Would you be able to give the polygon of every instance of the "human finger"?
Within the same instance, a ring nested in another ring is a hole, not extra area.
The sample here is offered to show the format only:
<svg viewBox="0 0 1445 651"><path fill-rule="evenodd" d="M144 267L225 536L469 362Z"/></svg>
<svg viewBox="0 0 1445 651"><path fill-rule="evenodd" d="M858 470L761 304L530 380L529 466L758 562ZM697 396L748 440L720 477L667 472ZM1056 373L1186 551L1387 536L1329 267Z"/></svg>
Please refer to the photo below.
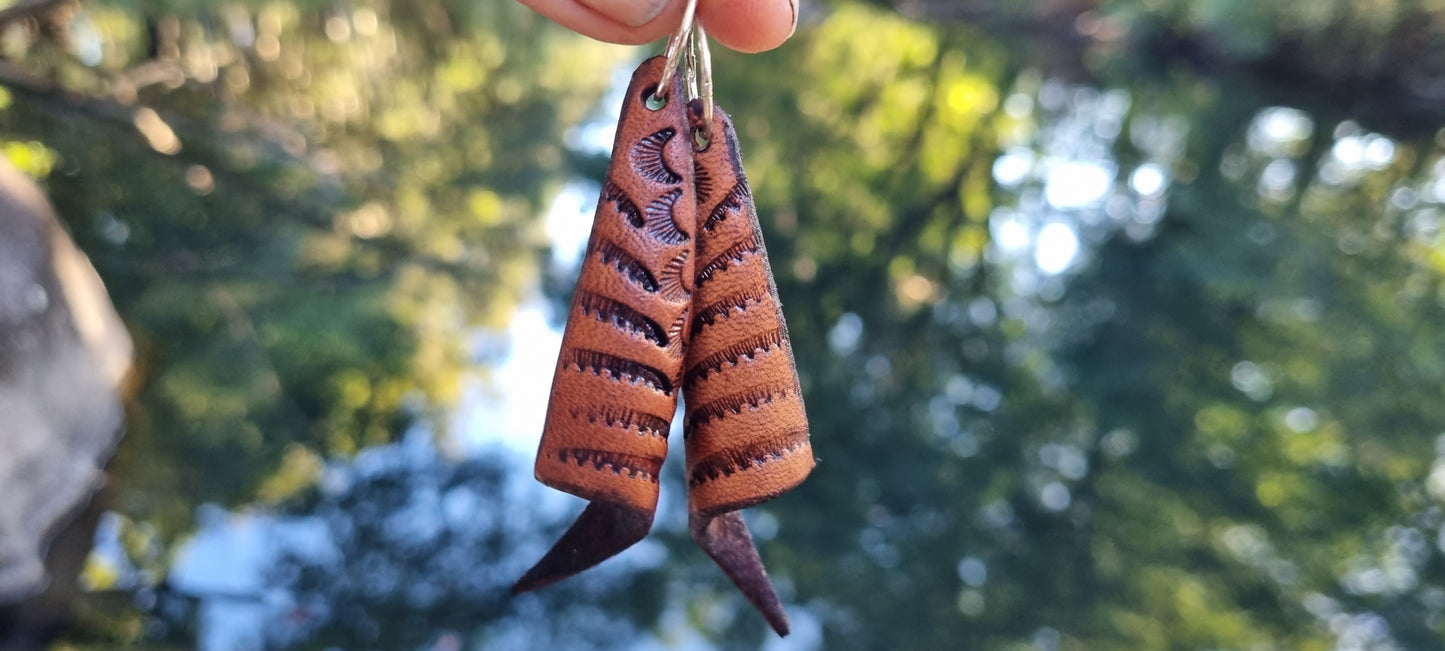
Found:
<svg viewBox="0 0 1445 651"><path fill-rule="evenodd" d="M744 53L756 53L776 48L785 42L793 33L796 27L798 4L799 0L699 0L697 11L699 20L709 35L725 46Z"/></svg>
<svg viewBox="0 0 1445 651"><path fill-rule="evenodd" d="M677 0L517 0L535 11L568 29L599 40L620 44L635 45L649 43L670 34L679 24L685 3Z"/></svg>

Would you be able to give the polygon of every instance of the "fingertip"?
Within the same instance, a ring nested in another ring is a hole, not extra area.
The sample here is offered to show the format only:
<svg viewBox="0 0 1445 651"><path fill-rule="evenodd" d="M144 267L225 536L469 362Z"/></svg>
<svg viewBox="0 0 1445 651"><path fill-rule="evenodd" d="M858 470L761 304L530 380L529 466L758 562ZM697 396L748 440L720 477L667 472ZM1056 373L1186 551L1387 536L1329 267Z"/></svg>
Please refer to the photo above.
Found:
<svg viewBox="0 0 1445 651"><path fill-rule="evenodd" d="M667 0L576 0L581 4L628 27L638 27L646 24L656 18L667 4Z"/></svg>
<svg viewBox="0 0 1445 651"><path fill-rule="evenodd" d="M698 19L713 38L726 47L744 53L757 53L773 49L783 44L795 32L798 0L699 0Z"/></svg>
<svg viewBox="0 0 1445 651"><path fill-rule="evenodd" d="M575 0L518 0L523 4L565 28L601 41L624 45L639 45L653 42L671 33L679 23L685 3L679 0L666 0L666 4L654 18L638 26L630 26L609 17Z"/></svg>

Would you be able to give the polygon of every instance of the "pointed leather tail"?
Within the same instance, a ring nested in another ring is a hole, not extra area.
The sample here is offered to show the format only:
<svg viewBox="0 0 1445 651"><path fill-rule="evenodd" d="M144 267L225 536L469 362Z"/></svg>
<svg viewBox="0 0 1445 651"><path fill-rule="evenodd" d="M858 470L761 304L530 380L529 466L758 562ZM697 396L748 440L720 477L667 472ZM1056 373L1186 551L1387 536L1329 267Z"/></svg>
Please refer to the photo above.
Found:
<svg viewBox="0 0 1445 651"><path fill-rule="evenodd" d="M729 512L713 517L694 515L690 519L690 533L699 546L709 555L780 636L786 636L790 631L790 624L769 579L740 512Z"/></svg>
<svg viewBox="0 0 1445 651"><path fill-rule="evenodd" d="M592 502L548 553L512 587L512 593L516 594L544 587L585 570L619 553L642 539L648 532L652 523L653 514L602 502Z"/></svg>
<svg viewBox="0 0 1445 651"><path fill-rule="evenodd" d="M685 436L691 529L692 535L781 636L787 634L789 625L739 511L780 495L801 483L814 466L802 396L787 330L730 119L722 110L715 110L709 147L694 154L698 209L693 325L682 378L686 407Z"/></svg>
<svg viewBox="0 0 1445 651"><path fill-rule="evenodd" d="M667 437L675 407L688 331L693 276L695 211L692 152L680 75L659 109L648 106L664 67L664 58L654 57L637 68L625 96L612 157L568 319L552 387L544 430L535 465L535 477L545 484L592 501L583 514L546 556L515 585L514 593L538 588L571 576L618 553L640 540L649 530L659 497L658 475L667 451Z"/></svg>

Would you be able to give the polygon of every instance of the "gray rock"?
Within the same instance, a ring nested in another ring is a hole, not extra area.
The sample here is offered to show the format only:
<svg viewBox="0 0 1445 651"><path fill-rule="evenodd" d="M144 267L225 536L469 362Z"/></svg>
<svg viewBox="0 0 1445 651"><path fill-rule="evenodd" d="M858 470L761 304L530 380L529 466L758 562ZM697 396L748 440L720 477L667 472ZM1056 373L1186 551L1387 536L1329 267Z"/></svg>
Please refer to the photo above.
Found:
<svg viewBox="0 0 1445 651"><path fill-rule="evenodd" d="M45 552L55 534L85 507L102 481L102 470L121 435L124 420L118 387L130 367L132 344L94 269L68 236L37 186L0 158L0 606L30 598L46 588Z"/></svg>

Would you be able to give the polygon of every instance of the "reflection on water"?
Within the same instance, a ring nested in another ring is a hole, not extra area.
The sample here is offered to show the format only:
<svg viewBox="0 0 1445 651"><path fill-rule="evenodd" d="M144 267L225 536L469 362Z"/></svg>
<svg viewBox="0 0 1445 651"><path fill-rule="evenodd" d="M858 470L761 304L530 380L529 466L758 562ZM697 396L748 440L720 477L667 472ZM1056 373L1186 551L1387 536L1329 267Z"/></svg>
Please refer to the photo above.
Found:
<svg viewBox="0 0 1445 651"><path fill-rule="evenodd" d="M1011 267L1013 293L1055 302L1064 294L1066 280L1054 276L1088 266L1093 247L1120 231L1136 243L1151 238L1165 209L1172 172L1180 162L1188 132L1187 122L1180 116L1159 116L1131 110L1131 95L1125 89L1101 90L1064 84L1056 80L1039 81L1036 73L1027 73L1014 82L1015 92L1004 102L1005 115L1019 125L1003 131L998 145L1002 153L993 164L993 179L1013 200L990 213L991 262ZM1132 166L1120 170L1119 138L1126 135ZM1123 133L1127 119L1130 132Z"/></svg>
<svg viewBox="0 0 1445 651"><path fill-rule="evenodd" d="M630 69L550 36L519 9L316 9L224 9L205 47L176 42L176 74L226 86L240 107L220 121L272 139L216 150L172 109L125 114L133 150L104 151L31 109L5 127L62 153L51 185L152 359L117 473L118 496L101 525L85 577L88 595L67 644L256 648L499 649L1253 648L1431 649L1445 632L1445 346L1436 332L1445 315L1445 133L1358 115L1313 94L1270 87L1241 70L1122 75L1099 63L1091 81L1014 40L960 23L936 24L846 2L828 9L777 54L718 58L719 93L736 118L807 394L820 466L798 491L748 513L796 632L775 640L688 539L678 455L669 460L654 534L616 560L550 589L512 599L505 590L582 506L529 476L561 331L556 309L584 245L617 92ZM81 62L117 55L94 44L129 15L111 7L79 23ZM1119 35L1118 18L1091 14L1079 33ZM1104 48L1086 55L1127 62L1159 53Z"/></svg>
<svg viewBox="0 0 1445 651"><path fill-rule="evenodd" d="M470 638L475 620L491 621L486 648L509 649L536 643L555 648L609 648L611 640L636 638L641 632L624 620L616 620L586 603L614 599L628 583L627 575L659 566L669 557L662 545L645 541L577 584L581 605L544 597L506 598L511 583L549 546L549 538L571 513L572 505L537 484L521 470L527 460L502 449L477 451L465 460L448 459L437 452L431 434L416 430L399 443L367 449L351 460L327 464L313 499L292 514L255 510L229 515L212 506L201 507L199 532L181 551L168 578L170 596L196 600L201 649L266 648L326 639L378 648L395 648L430 639L429 648L446 648L450 640Z"/></svg>

